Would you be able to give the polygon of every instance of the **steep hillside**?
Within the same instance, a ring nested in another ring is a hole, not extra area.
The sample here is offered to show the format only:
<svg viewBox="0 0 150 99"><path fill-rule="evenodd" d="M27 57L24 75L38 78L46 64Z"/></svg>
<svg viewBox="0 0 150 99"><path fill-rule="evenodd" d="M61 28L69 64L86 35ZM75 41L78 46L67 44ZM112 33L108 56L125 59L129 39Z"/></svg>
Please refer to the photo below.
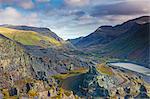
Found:
<svg viewBox="0 0 150 99"><path fill-rule="evenodd" d="M36 75L35 71L33 69L30 64L31 64L30 62L29 55L26 53L25 52L21 45L22 44L17 43L13 41L8 38L7 38L2 35L0 35L0 68L1 66L0 72L1 70L0 75L1 75L0 79L1 78L0 82L1 80L0 88L10 88L15 81L20 80L26 78L34 78Z"/></svg>
<svg viewBox="0 0 150 99"><path fill-rule="evenodd" d="M111 57L125 59L139 63L140 63L146 66L147 67L149 67L149 49L150 47L149 42L150 42L149 38L150 33L149 29L150 25L150 17L148 16L144 16L131 20L130 20L122 24L114 26L115 27L109 26L102 26L99 28L94 32L87 36L77 40L70 40L72 43L80 49L88 52L93 53L98 56L103 57Z"/></svg>
<svg viewBox="0 0 150 99"><path fill-rule="evenodd" d="M52 37L48 37L40 34L40 33L32 31L19 30L13 29L8 28L0 27L0 34L1 34L9 38L21 43L21 44L26 45L32 45L44 47L53 46L51 45L57 46L61 46L61 42L60 42Z"/></svg>
<svg viewBox="0 0 150 99"><path fill-rule="evenodd" d="M18 62L20 60L23 64L27 63L24 61L27 61L30 68L31 66L33 70L34 70L37 75L39 71L40 72L44 72L45 75L49 75L57 73L65 72L70 65L72 65L76 67L81 66L86 66L90 64L87 64L88 61L70 53L69 50L61 49L57 49L55 48L61 46L62 43L52 38L45 36L42 35L37 32L32 31L28 31L12 29L8 28L0 27L0 31L1 39L0 48L1 54L0 52L1 58L1 66L5 66L5 65L9 66L13 66L14 69L18 68L19 63L15 63ZM29 73L35 73L33 72L28 70ZM24 56L28 58L22 59L22 58ZM26 67L25 65L21 65L21 66ZM55 46L54 48L50 46ZM14 61L10 60L13 59ZM21 52L18 51L22 50L21 51Z"/></svg>
<svg viewBox="0 0 150 99"><path fill-rule="evenodd" d="M56 85L58 84L55 80L55 79L51 77L51 74L56 74L54 73L62 72L62 70L59 70L55 69L58 67L59 69L59 64L60 64L57 60L56 56L50 56L55 58L52 59L51 57L51 60L46 57L38 56L33 55L33 54L26 50L26 47L20 43L19 43L4 36L0 34L0 90L0 98L3 99L10 99L25 98L25 99L37 97L40 99L43 99L55 97L59 97L61 96L60 94L63 94L63 97L67 98L68 97L76 97L70 92L66 92L68 93L66 96L65 91L61 91L61 93L60 93L59 89L61 89ZM64 65L64 68L62 66L62 69L65 69L66 68ZM57 87L57 91L56 89Z"/></svg>
<svg viewBox="0 0 150 99"><path fill-rule="evenodd" d="M111 26L103 26L99 28L94 32L85 37L83 37L79 39L77 38L78 39L69 40L72 44L79 48L84 48L93 46L99 44L99 45L103 45L109 42L115 38L116 38L117 35L114 33L119 33L117 32L121 33L125 31L118 31L112 28L114 27ZM116 35L113 35L114 34Z"/></svg>
<svg viewBox="0 0 150 99"><path fill-rule="evenodd" d="M80 38L70 39L66 40L68 41L75 45L77 43L83 39L85 37L78 37Z"/></svg>
<svg viewBox="0 0 150 99"><path fill-rule="evenodd" d="M4 27L0 27L0 52L1 60L0 58L1 65L3 68L6 67L6 69L10 70L11 73L12 69L16 70L19 68L25 69L25 74L32 77L32 76L37 79L49 78L48 77L48 76L59 73L63 73L68 71L70 67L73 68L74 68L92 65L90 62L91 62L88 58L84 58L76 55L74 52L70 52L69 47L68 49L64 49L66 43L63 41L56 40L55 38L46 36L38 32L25 30L18 30ZM62 49L57 48L61 46L63 47Z"/></svg>
<svg viewBox="0 0 150 99"><path fill-rule="evenodd" d="M68 71L68 69L70 65L75 68L78 67L93 65L89 62L91 62L89 58L81 57L77 55L77 52L72 52L73 49L72 46L70 48L70 44L62 40L63 41L56 40L55 38L46 36L38 32L26 30L19 30L8 28L2 26L1 28L0 26L0 34L4 37L16 43L17 43L21 44L17 46L22 46L23 51L24 49L25 54L29 54L30 58L31 64L35 71L43 70L42 71L43 73L44 71L46 75L49 75L64 72ZM8 45L10 44L6 44L6 46ZM10 53L12 54L16 53L14 52L15 53ZM3 55L3 53L0 54ZM44 32L43 30L42 32ZM1 49L3 49L2 47ZM59 48L60 47L62 48Z"/></svg>
<svg viewBox="0 0 150 99"><path fill-rule="evenodd" d="M119 37L119 35L123 34L130 30L131 28L135 28L137 27L133 27L137 24L135 23L142 24L150 22L149 18L150 20L150 17L148 16L144 16L142 17L141 17L131 20L128 21L123 23L123 24L118 25L114 26L102 26L100 27L95 31L87 36L83 37L79 39L80 38L69 40L72 44L79 48L89 50L93 50L95 46L96 47L101 47L107 44L118 37Z"/></svg>
<svg viewBox="0 0 150 99"><path fill-rule="evenodd" d="M59 41L63 41L63 39L58 36L56 35L58 34L56 34L49 29L50 28L38 27L26 26L22 26L8 25L1 25L1 27L4 27L14 29L20 30L31 31L37 32L45 36L52 37L57 40Z"/></svg>
<svg viewBox="0 0 150 99"><path fill-rule="evenodd" d="M134 28L130 29L127 33L120 35L121 36L117 38L113 41L108 44L103 48L102 47L101 51L104 51L100 54L104 53L104 56L110 56L123 58L131 60L134 60L140 63L145 64L149 64L149 52L150 44L149 46L150 39L149 41L150 36L149 33L150 35L149 31L150 23L145 23L147 24L137 24L135 30ZM97 52L100 52L100 50L97 50Z"/></svg>

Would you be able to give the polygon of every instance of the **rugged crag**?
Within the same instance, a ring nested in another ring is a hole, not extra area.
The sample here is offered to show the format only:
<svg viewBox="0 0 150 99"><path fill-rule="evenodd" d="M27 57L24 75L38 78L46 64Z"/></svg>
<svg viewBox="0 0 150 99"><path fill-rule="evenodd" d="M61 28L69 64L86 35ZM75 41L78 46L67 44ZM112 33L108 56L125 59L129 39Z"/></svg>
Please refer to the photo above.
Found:
<svg viewBox="0 0 150 99"><path fill-rule="evenodd" d="M54 45L53 41L48 44L47 46L47 42L45 43L46 42L41 43L39 39L40 39L44 36L31 31L17 30L12 30L5 28L1 28L0 31L0 72L0 82L0 88L3 89L2 92L9 91L10 93L8 94L13 96L16 95L20 95L20 93L27 94L35 88L34 90L38 91L36 83L38 82L39 83L39 87L43 88L44 86L44 90L48 91L46 86L52 86L55 81L55 80L49 76L60 73L64 73L70 70L70 66L73 68L92 65L88 59L82 58L78 56L71 52L67 46L63 47L63 45L60 48L58 45ZM26 39L22 36L26 33L31 33L31 36L28 36L28 39ZM15 38L8 34L16 34ZM29 82L30 88L26 86ZM44 45L44 47L39 45L42 44ZM57 85L56 83L54 87L58 86ZM57 42L61 42L58 39ZM19 38L21 38L25 39L23 40ZM8 30L9 31L4 31L4 30ZM53 40L51 38L50 41ZM33 36L34 38L31 37ZM29 40L32 39L34 40ZM31 45L26 45L29 44Z"/></svg>
<svg viewBox="0 0 150 99"><path fill-rule="evenodd" d="M69 71L69 67L72 66L72 68L80 67L89 65L87 61L87 60L81 58L74 55L70 54L68 48L59 47L52 45L54 46L44 48L40 46L30 45L24 45L24 42L20 42L20 41L5 35L0 34L0 82L0 87L1 91L0 94L3 93L3 97L8 98L10 98L14 96L19 97L27 97L32 96L32 97L36 96L43 97L43 94L45 95L44 97L48 97L48 91L50 95L51 94L49 97L57 96L58 92L59 93L56 81L50 76L52 75ZM73 92L70 97L74 97ZM36 44L35 42L32 43Z"/></svg>
<svg viewBox="0 0 150 99"><path fill-rule="evenodd" d="M116 79L113 77L106 75L104 75L98 72L96 68L97 67L91 66L90 66L88 71L85 73L83 73L79 75L67 78L63 83L63 85L62 85L64 89L72 90L74 93L81 97L86 98L97 98L99 97L104 98L108 98L109 96L109 91L113 85L115 88L115 84L117 84Z"/></svg>
<svg viewBox="0 0 150 99"><path fill-rule="evenodd" d="M98 77L101 76L102 76L96 69L96 68L92 66L93 67L90 67L88 72L83 75L83 79L81 83L80 85L79 83L79 92L76 94L81 94L81 96L84 95L82 96L91 97L104 97L102 98L106 97L105 98L109 96L109 94L108 90L103 87L101 87Z"/></svg>

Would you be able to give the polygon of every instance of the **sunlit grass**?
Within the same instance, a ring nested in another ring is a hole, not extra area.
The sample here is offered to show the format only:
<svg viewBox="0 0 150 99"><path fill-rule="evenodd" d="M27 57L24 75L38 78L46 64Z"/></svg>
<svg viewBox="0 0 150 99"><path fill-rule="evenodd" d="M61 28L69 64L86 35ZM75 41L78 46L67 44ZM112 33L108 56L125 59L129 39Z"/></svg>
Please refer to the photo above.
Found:
<svg viewBox="0 0 150 99"><path fill-rule="evenodd" d="M105 65L107 64L103 63L102 64L98 64L97 66L97 70L101 73L109 75L114 75L114 74L111 68Z"/></svg>
<svg viewBox="0 0 150 99"><path fill-rule="evenodd" d="M21 44L26 45L31 45L42 46L42 47L50 45L61 46L61 43L52 37L48 37L44 36L37 32L31 31L20 30L12 29L8 28L0 27L0 34L1 34L11 39L21 43Z"/></svg>
<svg viewBox="0 0 150 99"><path fill-rule="evenodd" d="M55 78L61 80L63 80L69 77L81 74L87 72L88 69L86 68L79 68L77 69L76 69L64 74L57 74L52 76Z"/></svg>

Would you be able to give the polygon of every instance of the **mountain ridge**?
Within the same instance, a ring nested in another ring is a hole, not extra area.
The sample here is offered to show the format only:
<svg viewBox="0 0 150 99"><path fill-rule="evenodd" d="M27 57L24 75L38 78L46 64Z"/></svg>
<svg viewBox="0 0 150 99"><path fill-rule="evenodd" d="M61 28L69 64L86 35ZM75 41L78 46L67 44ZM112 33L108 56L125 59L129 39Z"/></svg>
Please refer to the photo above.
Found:
<svg viewBox="0 0 150 99"><path fill-rule="evenodd" d="M78 38L76 39L71 39L67 41L69 41L74 45L79 48L89 47L93 45L95 45L95 43L98 43L103 45L103 43L107 43L114 39L121 34L125 33L126 32L131 28L132 28L133 25L137 23L141 24L145 23L150 22L150 16L143 16L138 18L132 19L130 20L118 25L114 26L108 26L110 25L105 26L101 26L92 33L84 37L81 37L83 38L79 40Z"/></svg>
<svg viewBox="0 0 150 99"><path fill-rule="evenodd" d="M0 25L0 27L4 27L14 29L20 30L33 31L38 32L46 36L51 36L55 38L55 39L59 41L63 41L63 39L59 37L56 33L52 32L49 28L43 27L36 27L32 26L20 25L11 25L5 24L7 25Z"/></svg>
<svg viewBox="0 0 150 99"><path fill-rule="evenodd" d="M144 16L142 17L136 18L125 22L121 24L114 26L115 27L109 26L103 26L99 27L96 31L81 39L76 42L75 38L73 43L70 39L70 42L75 46L81 50L85 52L92 53L98 55L102 57L113 57L117 58L128 59L131 61L135 61L141 64L146 65L146 67L150 68L149 65L149 47L150 49L149 40L150 34L149 29L150 25L150 16Z"/></svg>

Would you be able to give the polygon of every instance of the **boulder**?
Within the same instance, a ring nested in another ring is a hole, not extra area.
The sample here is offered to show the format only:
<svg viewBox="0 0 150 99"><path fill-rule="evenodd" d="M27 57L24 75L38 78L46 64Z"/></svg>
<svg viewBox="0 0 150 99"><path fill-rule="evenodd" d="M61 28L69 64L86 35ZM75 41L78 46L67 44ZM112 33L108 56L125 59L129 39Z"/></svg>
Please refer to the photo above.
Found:
<svg viewBox="0 0 150 99"><path fill-rule="evenodd" d="M17 96L18 95L18 91L17 88L10 88L9 91L9 95L12 96Z"/></svg>

